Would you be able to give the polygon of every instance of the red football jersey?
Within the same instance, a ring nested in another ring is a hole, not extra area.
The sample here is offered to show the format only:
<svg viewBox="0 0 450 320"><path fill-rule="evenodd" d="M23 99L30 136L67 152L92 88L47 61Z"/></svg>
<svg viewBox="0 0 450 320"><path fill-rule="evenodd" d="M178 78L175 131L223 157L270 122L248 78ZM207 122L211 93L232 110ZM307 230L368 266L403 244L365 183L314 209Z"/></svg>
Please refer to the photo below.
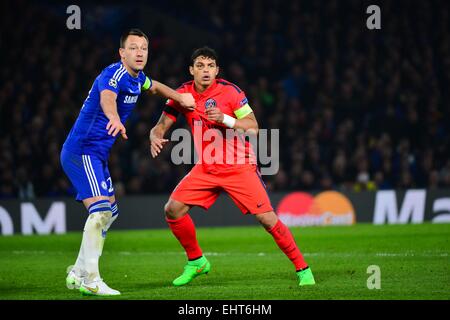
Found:
<svg viewBox="0 0 450 320"><path fill-rule="evenodd" d="M176 90L181 93L191 93L196 101L196 110L190 111L181 107L174 101L170 99L166 102L166 106L163 112L175 122L180 113L184 115L191 129L195 147L200 161L206 170L211 173L237 170L256 164L256 158L250 143L237 133L237 131L228 128L221 124L208 120L205 112L208 107L218 107L223 113L236 118L235 112L247 105L248 101L243 91L235 85L223 79L216 79L210 87L200 94L195 89L193 80L185 83ZM223 152L216 152L221 149Z"/></svg>

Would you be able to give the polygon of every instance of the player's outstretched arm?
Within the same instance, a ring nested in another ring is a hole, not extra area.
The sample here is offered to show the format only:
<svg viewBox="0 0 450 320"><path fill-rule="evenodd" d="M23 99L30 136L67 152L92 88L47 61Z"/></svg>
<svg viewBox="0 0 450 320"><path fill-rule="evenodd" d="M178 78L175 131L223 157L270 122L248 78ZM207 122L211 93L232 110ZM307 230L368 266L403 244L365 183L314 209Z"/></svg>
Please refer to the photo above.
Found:
<svg viewBox="0 0 450 320"><path fill-rule="evenodd" d="M105 130L108 130L108 134L115 137L119 132L124 139L128 139L125 126L122 124L121 120L117 111L117 104L116 100L117 98L117 94L110 90L102 90L100 94L100 104L103 111L106 116L109 120Z"/></svg>
<svg viewBox="0 0 450 320"><path fill-rule="evenodd" d="M171 99L177 102L180 106L189 110L194 110L196 105L193 97L191 93L180 93L161 83L157 81L153 80L152 85L149 90L152 94L156 94L165 98Z"/></svg>
<svg viewBox="0 0 450 320"><path fill-rule="evenodd" d="M174 121L163 113L160 118L157 124L151 129L149 137L150 143L150 149L152 157L155 158L161 151L163 147L169 140L163 138L165 134L170 128L173 125Z"/></svg>

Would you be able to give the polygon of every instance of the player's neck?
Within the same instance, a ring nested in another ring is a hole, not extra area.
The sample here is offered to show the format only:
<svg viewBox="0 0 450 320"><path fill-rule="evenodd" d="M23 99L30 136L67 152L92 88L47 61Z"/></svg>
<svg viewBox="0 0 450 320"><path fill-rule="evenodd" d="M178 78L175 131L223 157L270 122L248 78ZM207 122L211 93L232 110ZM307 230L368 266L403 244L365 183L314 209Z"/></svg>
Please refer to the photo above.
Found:
<svg viewBox="0 0 450 320"><path fill-rule="evenodd" d="M207 86L203 86L194 81L194 87L196 92L201 93L205 92L208 89L212 86L214 82Z"/></svg>
<svg viewBox="0 0 450 320"><path fill-rule="evenodd" d="M138 76L139 72L140 71L135 71L127 65L126 64L122 62L123 66L125 67L127 71L132 77L136 78Z"/></svg>

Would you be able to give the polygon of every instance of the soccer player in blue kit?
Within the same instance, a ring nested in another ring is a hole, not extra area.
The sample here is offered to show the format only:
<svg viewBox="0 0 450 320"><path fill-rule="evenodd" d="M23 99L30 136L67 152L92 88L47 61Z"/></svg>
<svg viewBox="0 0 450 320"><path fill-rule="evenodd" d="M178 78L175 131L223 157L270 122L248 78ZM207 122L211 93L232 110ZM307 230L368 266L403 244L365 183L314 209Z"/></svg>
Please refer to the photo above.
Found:
<svg viewBox="0 0 450 320"><path fill-rule="evenodd" d="M131 29L123 34L120 40L119 52L121 60L105 68L95 80L91 89L81 109L80 113L63 146L61 153L61 163L64 171L77 191L76 201L82 201L89 212L84 228L80 251L75 264L68 273L66 280L66 284L69 289L79 289L83 295L120 295L119 291L110 288L101 278L98 265L107 231L118 216L119 211L115 200L113 185L107 165L107 161L110 150L119 132L124 139L128 139L124 123L135 106L140 93L144 91L177 101L181 106L191 110L195 109L195 101L190 93L181 94L159 82L152 80L143 73L148 57L148 38L143 32L137 29Z"/></svg>

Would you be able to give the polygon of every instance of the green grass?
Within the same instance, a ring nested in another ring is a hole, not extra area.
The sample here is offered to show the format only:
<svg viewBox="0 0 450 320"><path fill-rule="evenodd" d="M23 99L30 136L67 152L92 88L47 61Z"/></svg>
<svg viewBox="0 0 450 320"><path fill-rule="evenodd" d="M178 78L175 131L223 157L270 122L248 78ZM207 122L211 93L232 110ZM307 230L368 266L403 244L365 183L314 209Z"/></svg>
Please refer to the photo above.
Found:
<svg viewBox="0 0 450 320"><path fill-rule="evenodd" d="M161 300L178 299L269 299L446 299L450 299L450 224L435 224L376 226L364 224L348 227L325 227L291 228L301 249L314 272L317 285L299 288L293 266L277 247L271 236L260 227L208 228L198 228L197 235L201 246L212 265L212 270L208 275L197 278L187 286L178 288L172 286L171 281L182 272L186 259L183 251L169 230L109 231L100 265L102 276L111 287L120 290L123 294L117 299L157 299ZM62 235L0 237L0 299L113 299L96 297L82 298L79 292L66 289L65 284L66 267L74 263L81 240L81 232ZM371 265L378 265L381 270L381 290L368 290L367 285L367 268Z"/></svg>

